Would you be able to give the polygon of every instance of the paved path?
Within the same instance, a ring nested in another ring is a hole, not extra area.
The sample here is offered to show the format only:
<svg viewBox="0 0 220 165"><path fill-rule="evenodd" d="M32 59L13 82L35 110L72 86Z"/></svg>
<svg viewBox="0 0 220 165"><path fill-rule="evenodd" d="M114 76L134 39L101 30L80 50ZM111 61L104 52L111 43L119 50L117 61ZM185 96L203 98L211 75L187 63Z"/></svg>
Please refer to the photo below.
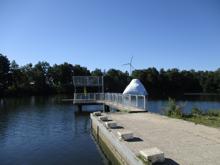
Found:
<svg viewBox="0 0 220 165"><path fill-rule="evenodd" d="M134 152L138 154L140 150L151 147L157 147L163 151L167 160L168 164L195 165L220 165L220 129L218 129L200 125L196 125L193 123L177 119L172 119L167 117L149 113L126 114L126 113L113 113L108 115L114 120L118 122L123 128L120 128L132 131L136 137L136 141L130 142L123 142ZM115 135L119 129L113 129L112 131Z"/></svg>

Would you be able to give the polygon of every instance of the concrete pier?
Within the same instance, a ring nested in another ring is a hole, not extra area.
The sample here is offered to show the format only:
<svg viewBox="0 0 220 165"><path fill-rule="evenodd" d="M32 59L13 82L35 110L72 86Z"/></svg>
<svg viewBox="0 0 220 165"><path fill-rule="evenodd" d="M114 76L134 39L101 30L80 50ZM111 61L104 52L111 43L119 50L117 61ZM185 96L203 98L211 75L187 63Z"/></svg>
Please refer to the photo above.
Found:
<svg viewBox="0 0 220 165"><path fill-rule="evenodd" d="M213 128L201 125L197 125L193 123L177 119L174 119L163 116L150 113L136 113L132 114L128 113L107 113L108 118L117 123L118 128L114 129L110 129L105 127L104 122L100 120L92 115L91 114L92 128L95 133L96 137L100 139L109 147L113 154L121 164L127 164L131 165L136 164L144 164L139 157L140 151L153 148L157 148L163 152L165 156L165 161L159 164L179 165L177 164L186 165L215 165L220 164L220 129ZM133 133L134 139L126 141L127 140L120 140L118 137L118 131L122 132L128 130Z"/></svg>
<svg viewBox="0 0 220 165"><path fill-rule="evenodd" d="M92 127L93 134L97 140L97 143L103 147L103 145L108 148L108 151L112 152L110 153L115 160L115 163L113 164L121 164L138 165L142 165L142 162L136 156L128 147L128 146L122 143L121 142L113 133L111 130L106 127L104 123L95 116L92 114L90 115L92 123L91 125Z"/></svg>

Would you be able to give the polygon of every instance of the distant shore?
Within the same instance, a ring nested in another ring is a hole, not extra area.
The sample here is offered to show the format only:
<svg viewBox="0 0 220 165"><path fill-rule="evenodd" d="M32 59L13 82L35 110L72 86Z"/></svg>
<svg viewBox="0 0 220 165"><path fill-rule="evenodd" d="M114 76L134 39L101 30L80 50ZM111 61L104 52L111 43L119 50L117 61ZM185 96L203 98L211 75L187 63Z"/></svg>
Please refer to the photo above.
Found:
<svg viewBox="0 0 220 165"><path fill-rule="evenodd" d="M201 97L201 95L208 96L220 96L220 94L218 93L184 93L184 95L196 95L196 96L200 95Z"/></svg>

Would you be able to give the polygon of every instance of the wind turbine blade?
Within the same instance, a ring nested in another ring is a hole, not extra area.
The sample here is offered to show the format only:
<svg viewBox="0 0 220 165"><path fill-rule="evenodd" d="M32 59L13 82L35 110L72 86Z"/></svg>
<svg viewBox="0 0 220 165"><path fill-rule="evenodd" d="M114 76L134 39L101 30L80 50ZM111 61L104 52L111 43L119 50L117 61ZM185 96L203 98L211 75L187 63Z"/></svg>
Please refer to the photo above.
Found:
<svg viewBox="0 0 220 165"><path fill-rule="evenodd" d="M132 63L133 57L133 55L130 60L130 65Z"/></svg>
<svg viewBox="0 0 220 165"><path fill-rule="evenodd" d="M125 65L130 65L130 63L124 63L126 64L122 64Z"/></svg>

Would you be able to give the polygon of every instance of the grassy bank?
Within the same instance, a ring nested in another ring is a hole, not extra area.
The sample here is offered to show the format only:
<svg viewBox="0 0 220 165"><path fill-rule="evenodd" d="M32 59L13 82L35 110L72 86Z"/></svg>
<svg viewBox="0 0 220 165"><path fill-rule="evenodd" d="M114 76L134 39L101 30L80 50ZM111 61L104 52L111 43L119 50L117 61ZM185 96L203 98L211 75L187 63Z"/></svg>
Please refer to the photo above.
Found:
<svg viewBox="0 0 220 165"><path fill-rule="evenodd" d="M187 113L187 114L183 112L183 106L185 105L178 105L173 99L169 99L169 101L165 109L165 115L174 118L182 119L184 120L193 122L196 124L201 124L212 127L220 128L220 110L212 110L204 111L198 108L194 107L191 112L192 113Z"/></svg>

